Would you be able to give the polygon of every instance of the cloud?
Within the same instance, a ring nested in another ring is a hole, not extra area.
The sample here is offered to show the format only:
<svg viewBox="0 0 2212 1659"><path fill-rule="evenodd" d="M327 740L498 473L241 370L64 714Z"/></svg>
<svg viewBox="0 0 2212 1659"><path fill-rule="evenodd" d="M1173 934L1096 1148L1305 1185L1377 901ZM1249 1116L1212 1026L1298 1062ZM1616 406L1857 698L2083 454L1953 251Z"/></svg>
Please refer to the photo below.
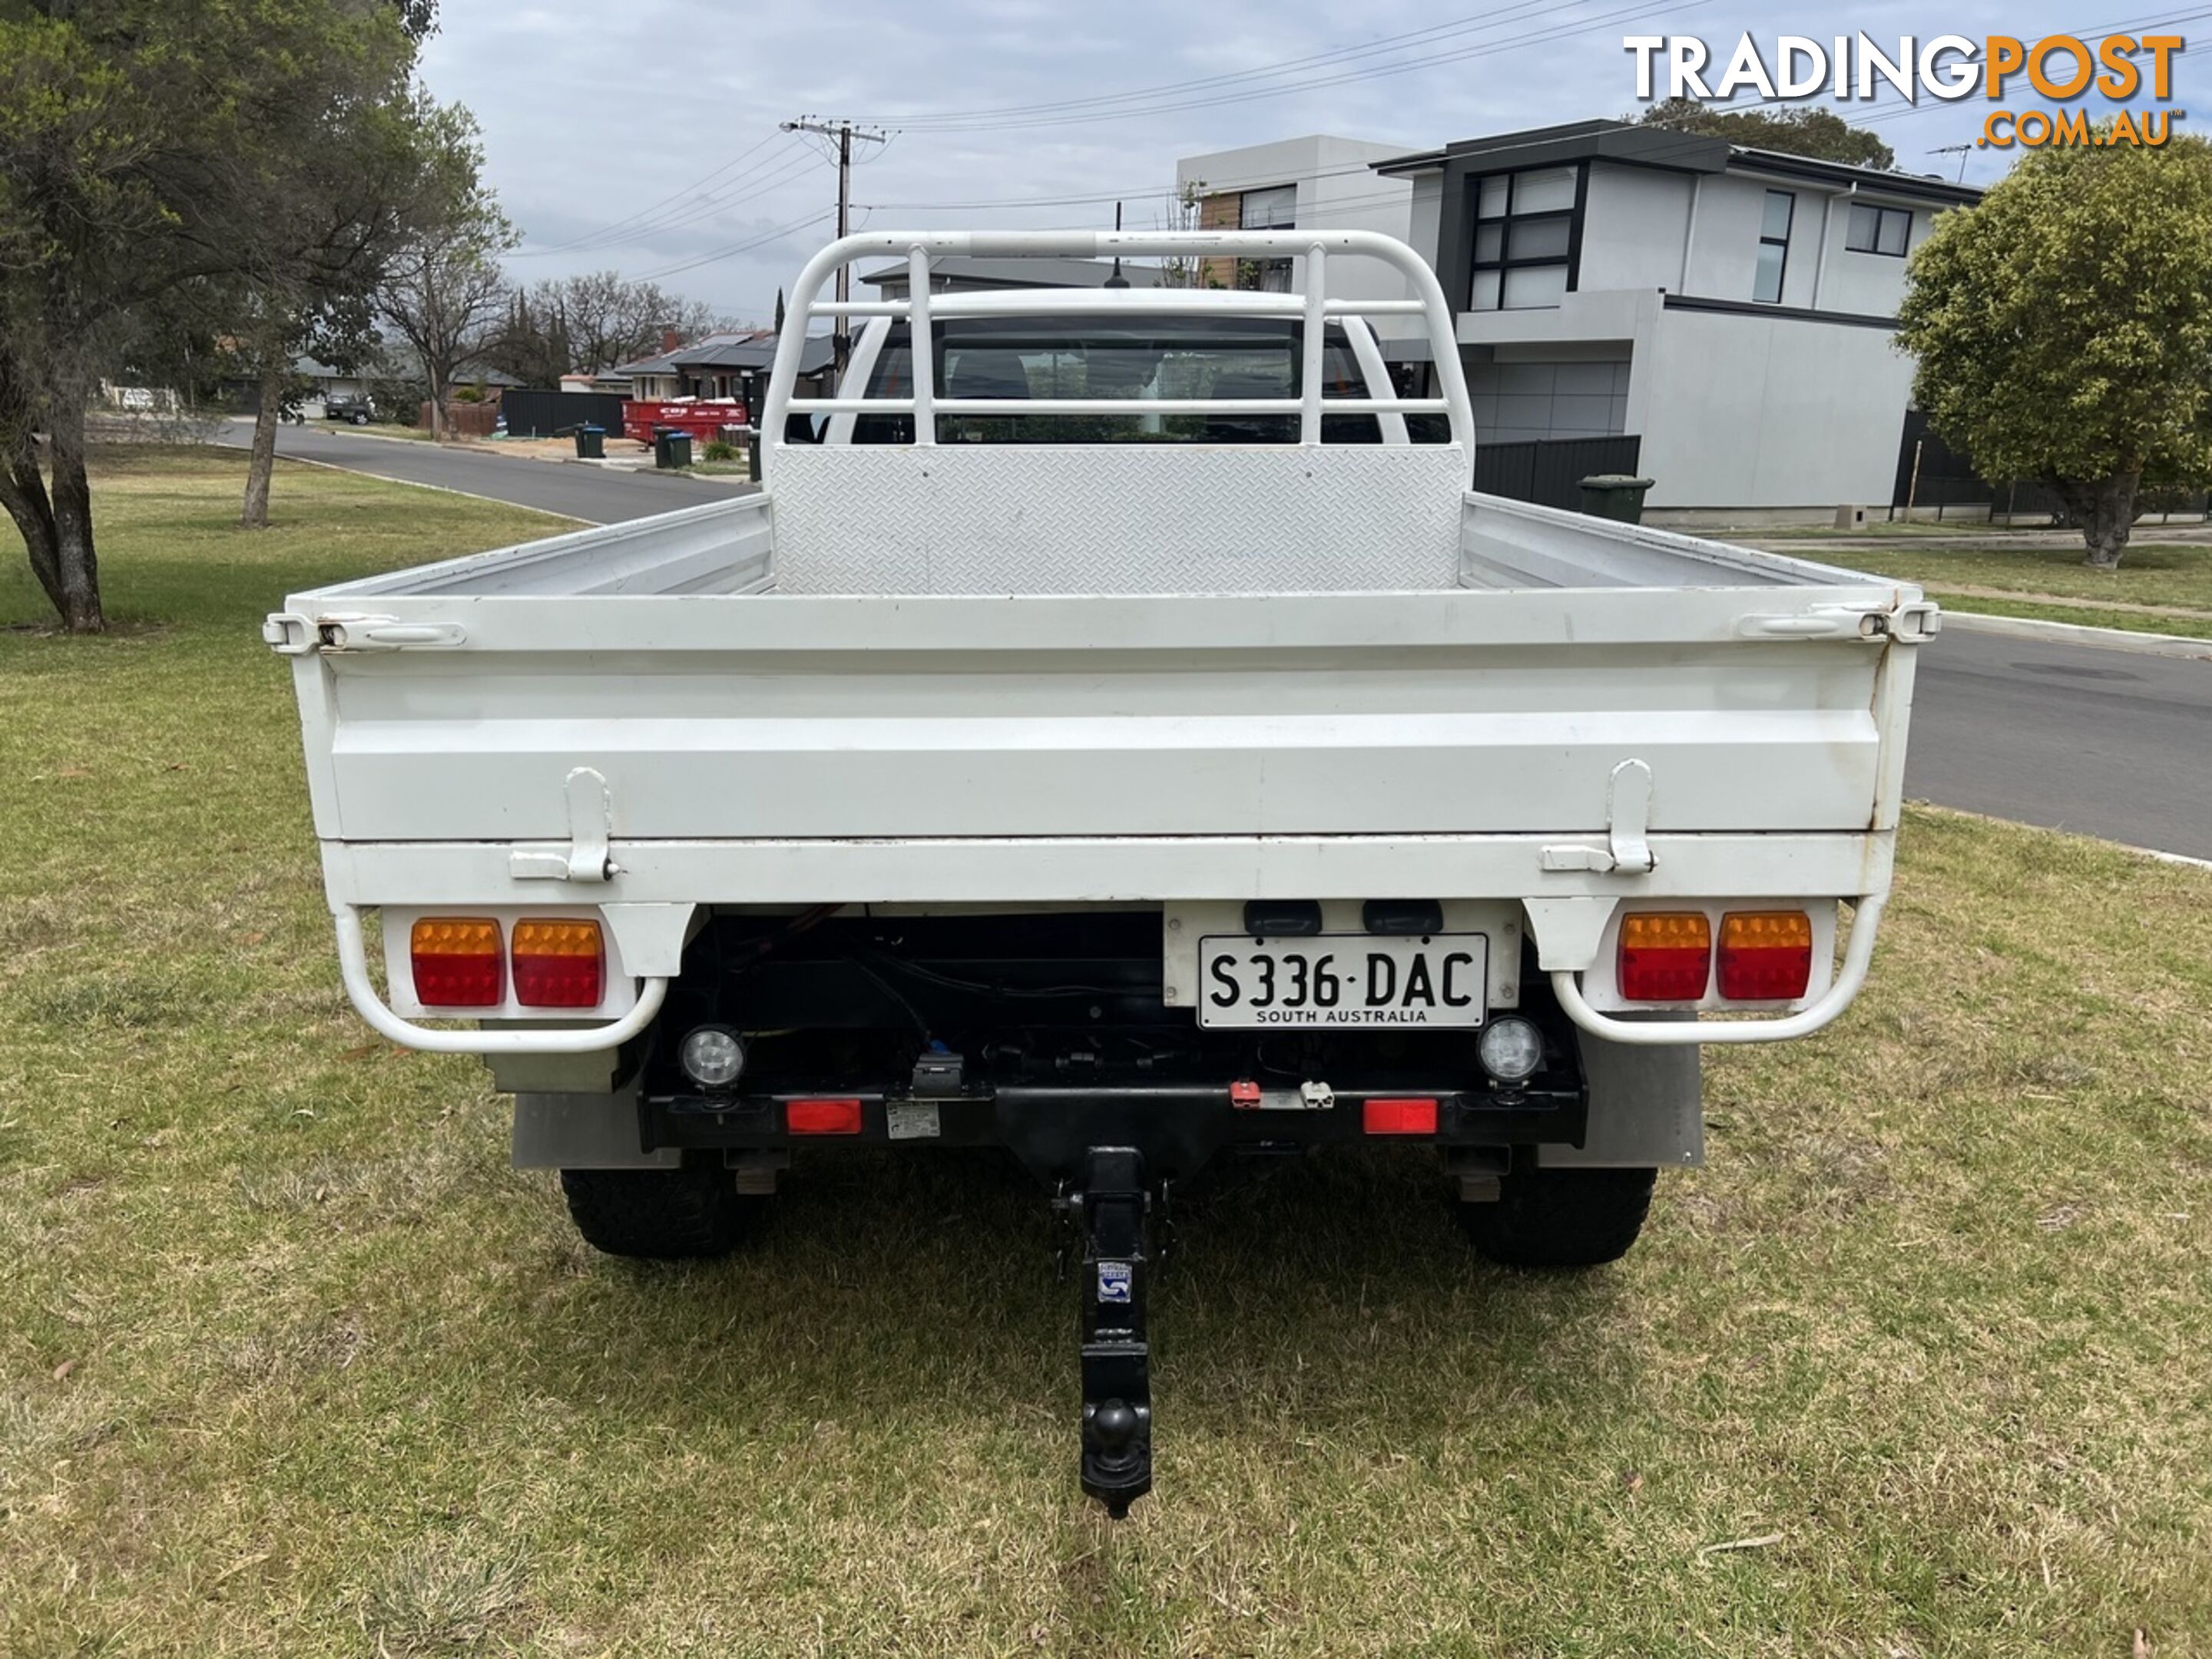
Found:
<svg viewBox="0 0 2212 1659"><path fill-rule="evenodd" d="M1692 0L1635 9L1620 0L1495 0L1464 13L1389 0L1351 9L1301 0L1219 0L1202 9L1158 0L1072 6L1060 0L950 0L926 8L854 0L832 7L775 5L744 10L702 0L630 0L617 7L483 6L448 0L423 66L431 88L475 110L484 132L491 181L526 239L518 278L612 267L712 302L724 311L764 319L805 256L830 235L836 177L826 143L776 132L778 121L805 113L876 121L891 131L889 144L858 146L853 185L856 228L1110 226L1111 201L941 210L927 204L1125 195L1131 225L1158 222L1181 156L1316 131L1430 148L1458 137L1625 112L1634 88L1624 33L1698 33L1724 54L1740 32L1832 33L1826 9ZM1883 112L1875 125L1908 167L1937 169L1923 151L1972 135L1981 112L1954 107ZM1924 9L1895 0L1851 19L1872 34L1935 32ZM1998 27L1991 4L1967 3L1938 21L1947 31ZM2008 8L2003 32L2025 34L2084 25L2033 19ZM1995 176L1996 161L1976 155L1972 177ZM1148 88L1162 91L1109 105L1097 100Z"/></svg>

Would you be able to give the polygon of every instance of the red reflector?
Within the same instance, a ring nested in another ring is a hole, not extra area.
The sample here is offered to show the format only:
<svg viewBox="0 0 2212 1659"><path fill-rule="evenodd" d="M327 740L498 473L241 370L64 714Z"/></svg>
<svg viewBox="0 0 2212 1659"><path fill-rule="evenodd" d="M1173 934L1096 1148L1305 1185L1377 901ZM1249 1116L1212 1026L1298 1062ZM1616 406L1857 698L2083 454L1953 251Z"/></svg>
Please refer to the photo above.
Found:
<svg viewBox="0 0 2212 1659"><path fill-rule="evenodd" d="M1432 1098L1370 1098L1363 1103L1363 1127L1367 1134L1434 1134L1437 1126L1437 1101Z"/></svg>
<svg viewBox="0 0 2212 1659"><path fill-rule="evenodd" d="M790 1134L859 1134L862 1127L862 1102L856 1098L842 1099L810 1099L789 1101L786 1107L786 1128Z"/></svg>
<svg viewBox="0 0 2212 1659"><path fill-rule="evenodd" d="M1809 915L1801 911L1730 912L1723 916L1717 979L1723 997L1737 1000L1794 1000L1806 994L1812 965L1812 929Z"/></svg>
<svg viewBox="0 0 2212 1659"><path fill-rule="evenodd" d="M1632 914L1623 917L1619 937L1618 989L1626 1000L1674 1002L1697 1001L1705 996L1710 972L1711 928L1708 918L1701 912Z"/></svg>
<svg viewBox="0 0 2212 1659"><path fill-rule="evenodd" d="M421 918L411 926L410 939L410 970L416 1000L427 1007L482 1007L499 1006L505 999L504 963L498 923L487 918Z"/></svg>
<svg viewBox="0 0 2212 1659"><path fill-rule="evenodd" d="M536 1007L595 1007L601 1001L604 987L604 952L599 923L591 920L557 919L518 921L514 927L511 948L515 997L520 1004Z"/></svg>

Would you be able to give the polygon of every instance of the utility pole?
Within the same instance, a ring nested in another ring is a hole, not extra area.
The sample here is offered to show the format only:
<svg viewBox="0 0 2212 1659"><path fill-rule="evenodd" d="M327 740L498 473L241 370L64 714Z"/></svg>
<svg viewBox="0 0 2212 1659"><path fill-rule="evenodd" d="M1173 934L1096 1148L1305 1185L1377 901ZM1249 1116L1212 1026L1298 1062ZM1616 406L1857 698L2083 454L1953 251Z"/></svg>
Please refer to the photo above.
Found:
<svg viewBox="0 0 2212 1659"><path fill-rule="evenodd" d="M865 143L886 143L886 134L855 126L848 119L833 122L804 117L780 123L781 131L810 133L837 140L838 181L836 204L836 236L841 239L849 233L849 207L852 144L856 137ZM841 379L848 362L850 345L849 318L841 311L835 319L833 333L836 368ZM842 304L850 299L850 266L840 265L836 275L836 299Z"/></svg>

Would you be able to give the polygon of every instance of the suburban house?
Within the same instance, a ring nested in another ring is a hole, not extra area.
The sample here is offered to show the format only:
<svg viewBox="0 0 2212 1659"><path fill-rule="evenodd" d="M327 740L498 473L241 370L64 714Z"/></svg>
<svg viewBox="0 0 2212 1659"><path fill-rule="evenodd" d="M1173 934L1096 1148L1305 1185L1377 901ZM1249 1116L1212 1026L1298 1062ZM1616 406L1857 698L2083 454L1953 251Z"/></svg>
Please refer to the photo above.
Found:
<svg viewBox="0 0 2212 1659"><path fill-rule="evenodd" d="M1402 147L1334 136L1315 135L1184 158L1176 164L1177 198L1194 201L1199 229L1373 229L1407 240L1412 182L1376 173L1375 166L1404 155ZM1211 286L1251 286L1287 292L1293 285L1291 261L1263 261L1240 273L1225 260L1204 261L1203 277ZM1330 284L1332 291L1353 298L1406 298L1401 280L1366 261L1349 262Z"/></svg>
<svg viewBox="0 0 2212 1659"><path fill-rule="evenodd" d="M1481 444L1633 436L1641 443L1635 469L1656 481L1646 503L1657 521L1829 521L1838 507L1885 504L1893 486L1913 366L1892 343L1907 258L1942 211L1980 199L1975 186L1735 146L1720 138L1599 120L1491 136L1374 161L1370 178L1407 185L1406 197L1365 200L1335 172L1355 141L1310 139L1185 160L1179 180L1219 178L1240 164L1237 219L1201 192L1200 212L1228 223L1362 224L1406 238L1435 268L1450 307ZM1392 362L1417 366L1425 353L1381 319L1375 325ZM1277 154L1308 169L1271 185L1246 158ZM1327 189L1345 210L1322 216L1304 209Z"/></svg>
<svg viewBox="0 0 2212 1659"><path fill-rule="evenodd" d="M775 357L776 337L771 330L715 332L686 345L672 335L665 336L661 352L605 371L600 380L615 381L624 396L639 402L663 402L690 398L741 399L750 411L757 411ZM810 337L800 360L799 384L805 393L825 396L833 346L827 335Z"/></svg>
<svg viewBox="0 0 2212 1659"><path fill-rule="evenodd" d="M1942 211L1979 200L1974 186L1731 145L1718 138L1601 120L1473 139L1380 164L1380 174L1412 182L1411 240L1435 267L1451 306L1481 439L1495 442L1636 433L1643 441L1638 471L1656 480L1648 503L1678 518L1827 519L1839 507L1886 503L1893 484L1913 367L1892 343L1908 256Z"/></svg>

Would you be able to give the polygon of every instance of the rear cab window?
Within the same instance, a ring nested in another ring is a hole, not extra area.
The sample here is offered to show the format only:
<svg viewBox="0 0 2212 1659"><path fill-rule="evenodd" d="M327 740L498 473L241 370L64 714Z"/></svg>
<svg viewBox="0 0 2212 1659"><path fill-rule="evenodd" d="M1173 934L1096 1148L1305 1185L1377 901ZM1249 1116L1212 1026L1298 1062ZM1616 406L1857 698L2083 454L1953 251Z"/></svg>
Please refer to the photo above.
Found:
<svg viewBox="0 0 2212 1659"><path fill-rule="evenodd" d="M1146 413L1146 403L1198 399L1293 400L1303 396L1303 320L1296 319L1147 314L1124 319L1087 316L938 319L932 326L935 392L939 399L1085 399L1129 404L1129 411L1074 415L936 411L938 444L1075 444L1095 443L1296 444L1300 427L1297 415ZM866 384L866 397L897 398L913 393L911 336L905 322L891 325ZM1322 398L1326 400L1367 398L1370 392L1342 328L1331 325L1324 337ZM905 414L863 414L854 419L854 444L911 444L914 421ZM1382 441L1379 421L1371 414L1323 415L1324 443L1375 444Z"/></svg>

